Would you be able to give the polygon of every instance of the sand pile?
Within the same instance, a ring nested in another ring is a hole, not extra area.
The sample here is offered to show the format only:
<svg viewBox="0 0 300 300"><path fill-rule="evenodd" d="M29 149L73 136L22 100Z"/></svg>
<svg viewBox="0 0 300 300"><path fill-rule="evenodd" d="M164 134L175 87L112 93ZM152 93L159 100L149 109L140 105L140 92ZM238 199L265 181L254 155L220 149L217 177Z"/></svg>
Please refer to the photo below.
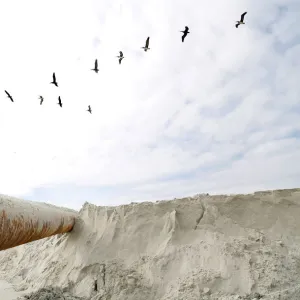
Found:
<svg viewBox="0 0 300 300"><path fill-rule="evenodd" d="M39 300L47 300L51 299L60 300L81 300L84 298L76 297L71 295L67 292L64 292L62 289L49 287L47 288L43 288L26 296L22 298L17 298L20 299Z"/></svg>
<svg viewBox="0 0 300 300"><path fill-rule="evenodd" d="M17 286L19 290L39 293L26 299L59 299L48 295L55 293L61 297L63 292L87 299L100 300L132 300L151 299L155 300L244 299L300 299L300 189L256 193L248 195L220 196L199 195L190 198L125 205L117 207L98 207L86 202L80 212L80 216L72 233L49 238L0 252L0 278L8 280ZM47 298L41 298L44 287L60 288L48 292Z"/></svg>

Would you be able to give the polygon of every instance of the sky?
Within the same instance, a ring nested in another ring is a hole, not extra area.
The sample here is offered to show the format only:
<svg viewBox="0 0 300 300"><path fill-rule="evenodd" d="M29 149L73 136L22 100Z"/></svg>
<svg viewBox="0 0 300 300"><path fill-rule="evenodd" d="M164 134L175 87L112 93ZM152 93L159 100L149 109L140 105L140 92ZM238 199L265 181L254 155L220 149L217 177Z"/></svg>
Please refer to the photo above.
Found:
<svg viewBox="0 0 300 300"><path fill-rule="evenodd" d="M202 193L249 193L259 190L300 187L300 0L232 0L228 1L168 0L100 0L2 0L0 4L0 37L1 41L0 66L0 193L35 201L41 201L77 209L86 201L99 205L116 205L134 202L170 199ZM245 24L236 29L234 24L246 10ZM180 32L186 25L190 32L182 44ZM150 36L150 50L146 53L141 48ZM99 60L99 74L92 72L95 58ZM116 57L121 49L125 57L120 66ZM49 84L55 71L59 87ZM3 91L7 91L15 98L13 104ZM39 94L44 97L44 105L39 105ZM63 107L57 105L59 95L62 99ZM88 104L92 109L92 115L87 112Z"/></svg>

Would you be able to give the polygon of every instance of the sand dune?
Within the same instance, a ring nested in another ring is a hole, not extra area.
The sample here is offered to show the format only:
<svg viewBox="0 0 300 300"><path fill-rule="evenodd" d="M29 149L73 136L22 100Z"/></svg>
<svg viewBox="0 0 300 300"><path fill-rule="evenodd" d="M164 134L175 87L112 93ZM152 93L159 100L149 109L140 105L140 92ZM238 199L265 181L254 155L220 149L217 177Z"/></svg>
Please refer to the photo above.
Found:
<svg viewBox="0 0 300 300"><path fill-rule="evenodd" d="M192 197L167 201L150 202L112 207L103 207L85 203L72 233L49 238L0 252L0 277L15 284L19 290L27 292L37 291L44 287L59 287L54 293L70 292L68 299L73 299L70 294L85 299L139 300L144 299L162 300L237 299L280 299L300 299L300 189L260 192L247 195L217 196L199 195ZM32 299L40 299L41 290ZM52 299L60 299L60 295ZM43 290L49 294L53 292Z"/></svg>

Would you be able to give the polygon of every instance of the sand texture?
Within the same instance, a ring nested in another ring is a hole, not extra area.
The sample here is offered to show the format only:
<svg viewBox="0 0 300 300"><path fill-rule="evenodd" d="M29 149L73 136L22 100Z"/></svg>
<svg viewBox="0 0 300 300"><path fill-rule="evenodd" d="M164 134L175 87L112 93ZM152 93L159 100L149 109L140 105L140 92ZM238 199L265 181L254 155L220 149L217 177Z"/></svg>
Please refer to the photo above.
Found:
<svg viewBox="0 0 300 300"><path fill-rule="evenodd" d="M24 293L21 292L16 292L11 284L10 284L3 280L0 280L0 299L3 300L15 300Z"/></svg>
<svg viewBox="0 0 300 300"><path fill-rule="evenodd" d="M247 299L300 299L300 189L260 192L247 195L218 196L198 195L194 197L165 201L137 203L115 207L103 207L85 203L79 214L74 230L70 234L58 235L0 252L0 277L14 284L21 291L37 293L27 298L32 300L51 299L74 299L70 295L93 300L196 300L216 299L220 300ZM53 287L48 290L39 290L46 287ZM46 298L42 293L48 293Z"/></svg>

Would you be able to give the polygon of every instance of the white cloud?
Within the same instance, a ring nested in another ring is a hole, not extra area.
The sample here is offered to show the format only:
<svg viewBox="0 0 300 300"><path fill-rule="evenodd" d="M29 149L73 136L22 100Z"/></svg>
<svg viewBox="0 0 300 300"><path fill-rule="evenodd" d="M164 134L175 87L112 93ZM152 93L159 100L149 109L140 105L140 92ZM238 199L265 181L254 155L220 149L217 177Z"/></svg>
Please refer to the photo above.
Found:
<svg viewBox="0 0 300 300"><path fill-rule="evenodd" d="M249 191L254 189L290 187L300 182L299 144L300 122L299 82L300 74L299 61L300 41L298 12L300 5L296 0L239 1L223 2L215 0L207 2L170 0L162 1L113 0L100 2L92 0L38 1L4 0L0 5L3 15L0 20L1 31L0 82L0 123L1 157L0 192L29 198L35 200L51 199L57 204L75 205L72 199L77 192L76 206L85 201L106 200L105 204L136 200L158 199L204 192ZM245 24L237 29L233 26L243 11L248 11ZM182 44L180 32L187 24L191 32ZM49 85L55 70L60 88ZM141 48L150 35L150 51L145 53ZM91 70L97 57L100 71L96 76ZM119 66L116 56L121 49L125 58ZM12 104L4 93L6 88L16 100ZM41 93L46 100L40 107L38 97ZM59 94L63 102L62 110L56 103ZM87 105L92 105L93 115L86 113Z"/></svg>

